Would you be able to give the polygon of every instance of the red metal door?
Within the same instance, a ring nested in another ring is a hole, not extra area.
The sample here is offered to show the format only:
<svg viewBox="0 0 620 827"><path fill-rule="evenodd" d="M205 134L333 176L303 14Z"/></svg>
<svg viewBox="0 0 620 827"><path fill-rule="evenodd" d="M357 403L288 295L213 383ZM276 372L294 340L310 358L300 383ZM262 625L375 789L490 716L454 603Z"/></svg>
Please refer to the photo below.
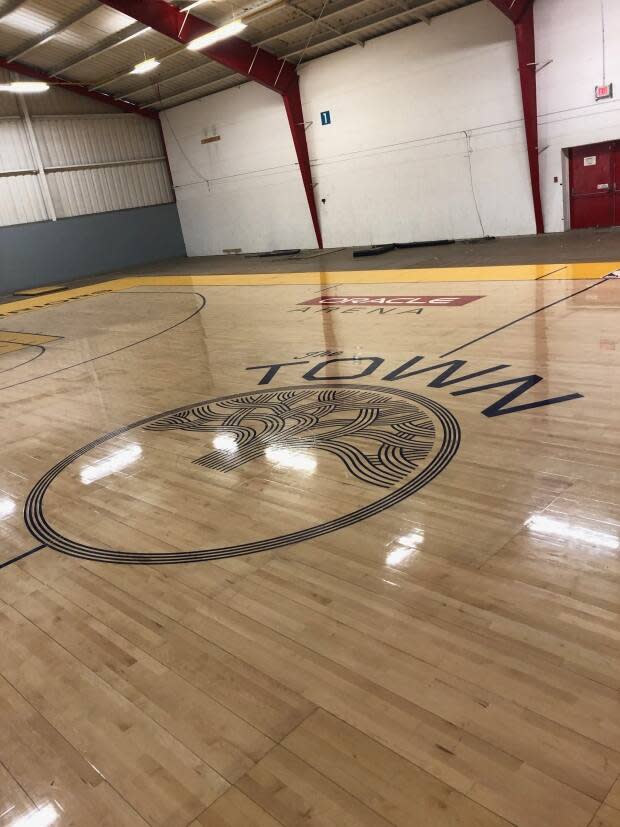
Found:
<svg viewBox="0 0 620 827"><path fill-rule="evenodd" d="M615 186L614 175L614 143L603 143L573 148L570 153L571 229L594 227L609 227L614 225L614 202L616 198L614 190ZM620 174L618 184L620 188Z"/></svg>
<svg viewBox="0 0 620 827"><path fill-rule="evenodd" d="M613 226L620 226L620 141L618 141L613 144L612 168L613 174Z"/></svg>

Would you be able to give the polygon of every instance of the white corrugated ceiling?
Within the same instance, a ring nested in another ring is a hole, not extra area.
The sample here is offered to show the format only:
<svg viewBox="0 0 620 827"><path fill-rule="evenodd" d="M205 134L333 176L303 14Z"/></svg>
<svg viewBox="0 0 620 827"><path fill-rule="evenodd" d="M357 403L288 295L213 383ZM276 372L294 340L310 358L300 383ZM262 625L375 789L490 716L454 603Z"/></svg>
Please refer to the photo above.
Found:
<svg viewBox="0 0 620 827"><path fill-rule="evenodd" d="M0 0L0 56L17 60L51 74L74 81L146 107L163 109L237 85L246 79L199 53L191 52L170 39L95 0ZM294 63L303 62L349 46L361 47L369 39L415 23L428 22L435 16L470 4L479 0L256 0L234 7L219 0L213 0L192 10L192 14L219 26L234 17L242 17L249 25L242 35L248 41ZM157 57L161 63L155 72L142 76L129 74L134 65L147 57ZM180 9L188 5L187 0L175 0Z"/></svg>

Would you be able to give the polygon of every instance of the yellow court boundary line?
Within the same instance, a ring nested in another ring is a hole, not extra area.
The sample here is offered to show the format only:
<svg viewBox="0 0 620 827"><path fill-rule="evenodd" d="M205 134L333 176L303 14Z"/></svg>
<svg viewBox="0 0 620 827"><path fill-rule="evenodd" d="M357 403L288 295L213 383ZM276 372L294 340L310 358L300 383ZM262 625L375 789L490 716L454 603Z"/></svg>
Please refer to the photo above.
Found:
<svg viewBox="0 0 620 827"><path fill-rule="evenodd" d="M433 284L525 281L596 280L609 273L620 268L620 262L596 262L590 263L523 264L517 265L350 271L314 271L303 273L247 274L214 275L202 274L188 275L166 274L155 276L134 275L29 298L0 305L0 317L27 310L36 309L106 292L116 292L144 286L155 287L188 286L210 287L307 285L322 287L338 284L381 285L401 283L414 284Z"/></svg>

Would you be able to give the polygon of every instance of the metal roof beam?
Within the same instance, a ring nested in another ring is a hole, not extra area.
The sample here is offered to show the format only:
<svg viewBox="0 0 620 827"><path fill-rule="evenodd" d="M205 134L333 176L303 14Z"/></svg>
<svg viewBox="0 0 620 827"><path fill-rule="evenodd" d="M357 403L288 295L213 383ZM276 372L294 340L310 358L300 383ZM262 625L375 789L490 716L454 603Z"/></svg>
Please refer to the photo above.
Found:
<svg viewBox="0 0 620 827"><path fill-rule="evenodd" d="M297 29L306 29L311 22L316 22L318 18L287 0L271 0L252 9L243 15L243 19L248 22L252 22L256 19L267 15L284 7L292 8L306 18L308 22L253 44L254 48ZM199 70L202 66L195 66L166 77L157 76L157 80L152 80L147 84L136 89L132 89L125 94L133 96L151 90L155 83L161 85ZM329 24L327 19L371 0L356 0L356 2L341 4L339 8L332 10L321 18L320 24L335 33L342 34L338 28ZM113 84L131 75L134 67L133 65L89 87L94 90L108 87ZM186 47L184 45L154 56L160 63L183 52ZM364 42L356 38L350 38L341 35L352 43L363 46ZM179 7L183 13L189 6ZM152 103L160 103L155 98ZM116 95L118 99L125 95ZM195 54L204 58L199 52Z"/></svg>
<svg viewBox="0 0 620 827"><path fill-rule="evenodd" d="M0 12L0 19L4 18L21 6L26 0L13 0L8 2Z"/></svg>
<svg viewBox="0 0 620 827"><path fill-rule="evenodd" d="M96 90L115 82L132 73L134 68L134 64L126 69L119 72L103 81L99 82L95 85L88 86L92 90ZM181 46L155 57L160 63L184 51L185 46ZM120 45L136 36L134 33L129 36L120 40L108 48L112 48L116 45ZM91 56L96 57L108 49L96 49ZM192 8L193 4L191 1L189 4L179 8L182 12ZM137 33L139 34L151 31L150 27L145 27ZM205 57L199 53L196 53L198 57ZM115 96L118 98L123 96ZM130 25L129 29L133 28Z"/></svg>
<svg viewBox="0 0 620 827"><path fill-rule="evenodd" d="M347 34L358 34L379 24L388 22L416 12L416 8L406 8L383 17L378 14L374 14L365 21L344 32ZM285 60L296 56L308 50L328 44L342 39L343 34L338 36L330 37L286 53L282 56Z"/></svg>
<svg viewBox="0 0 620 827"><path fill-rule="evenodd" d="M5 58L0 57L0 68L8 69L35 80L47 82L67 91L107 104L127 113L138 114L159 121L159 113L149 108L142 108L128 101L116 100L112 97L99 92L93 91L82 85L59 77L53 77L39 69L14 61L10 62Z"/></svg>
<svg viewBox="0 0 620 827"><path fill-rule="evenodd" d="M126 68L102 81L99 81L94 85L89 86L90 89L94 90L106 87L133 73L135 66L132 64L130 68ZM176 47L162 54L152 56L160 63L177 55L185 50L185 47ZM206 61L197 66L192 67L192 71L207 65L212 61ZM198 55L199 58L204 58L204 55ZM127 94L134 94L132 92Z"/></svg>
<svg viewBox="0 0 620 827"><path fill-rule="evenodd" d="M161 106L167 104L171 101L184 95L203 91L227 78L243 77L227 72L220 76L199 84L199 85L173 94L158 100L157 99L149 101L149 102L143 106Z"/></svg>
<svg viewBox="0 0 620 827"><path fill-rule="evenodd" d="M126 93L133 97L151 89L155 83L161 85L177 79L181 77L189 74L207 66L207 65L213 61L209 61L201 65L194 66L188 69L183 70L174 74L163 77L158 77L156 81L152 80L147 84L136 89L133 89ZM185 47L181 47L180 49L171 50L166 56L157 56L157 60L161 61L169 57L173 56L173 52L177 54L185 49Z"/></svg>
<svg viewBox="0 0 620 827"><path fill-rule="evenodd" d="M364 42L355 37L351 37L337 27L331 24L322 17L316 16L306 11L295 4L292 0L288 0L287 5L296 11L300 14L316 24L338 35L342 38L347 40L354 45L364 46Z"/></svg>
<svg viewBox="0 0 620 827"><path fill-rule="evenodd" d="M384 20L390 20L408 14L415 14L436 5L442 0L427 0L426 2L412 6L401 3L402 11L378 20L375 14L371 21L367 22L355 31L362 31ZM226 73L217 78L206 81L195 86L160 99L151 99L143 105L159 106L168 104L169 102L186 94L205 90L226 78ZM293 32L307 28L311 21L295 27L267 37L255 44L257 46L276 39ZM193 67L170 76L158 79L158 84L164 84L197 71L201 67ZM343 11L366 3L371 0L358 0L354 3L342 6L324 15L323 19L339 14ZM152 83L126 93L133 96L137 95L152 88L153 84ZM319 45L341 39L344 34L335 37L326 39L314 45ZM290 52L284 57L292 57L304 50L301 48L295 51ZM420 13L418 18L422 20L426 16Z"/></svg>
<svg viewBox="0 0 620 827"><path fill-rule="evenodd" d="M387 17L378 19L375 14L371 21L364 24L354 31L362 31L384 21L388 21L406 14L416 14L419 10L428 8L437 4L441 0L433 0L413 7L405 6L403 10ZM224 79L226 75L219 77L161 99L152 99L143 105L161 106L167 104L171 101L186 94L205 90ZM310 23L305 23L299 26L261 40L259 45L307 27ZM171 76L160 79L158 83L163 84L198 70L201 67L194 67ZM344 35L328 38L313 45L318 46L341 39ZM150 89L152 83L137 90L133 90L127 94L135 95ZM303 47L295 51L287 53L285 57L291 57L303 52ZM342 12L345 6L325 15L323 19ZM370 0L357 0L346 8L361 5ZM418 14L420 21L429 22L425 15Z"/></svg>
<svg viewBox="0 0 620 827"><path fill-rule="evenodd" d="M259 17L263 17L286 6L290 5L288 0L277 0L260 5L242 16L246 22L252 22ZM162 77L158 76L156 83L161 85L197 71L202 67L195 66L170 75ZM323 15L321 22L325 21L329 17L371 0L356 0L352 3L342 5L337 9ZM265 43L297 29L306 29L314 17L310 16L310 20L292 29L288 29L281 33L260 41L253 44L254 47L261 46ZM90 88L100 88L117 81L131 74L133 67ZM185 45L160 55L154 55L160 63L184 51ZM154 80L145 85L126 92L133 97L153 88ZM296 10L306 15L302 10L295 7ZM362 41L356 41L361 45ZM158 102L155 98L154 102Z"/></svg>
<svg viewBox="0 0 620 827"><path fill-rule="evenodd" d="M299 89L299 81L295 68L292 64L278 58L238 37L231 37L199 51L234 72L258 82L282 95L285 107L317 243L322 249L322 240L305 132L305 126ZM187 44L203 34L214 31L217 27L187 12L182 11L163 0L102 0L109 6L133 18L178 42Z"/></svg>
<svg viewBox="0 0 620 827"><path fill-rule="evenodd" d="M90 0L90 3L79 10L39 36L29 41L17 51L7 58L10 61L19 60L29 53L50 40L55 36L63 32L89 15L100 6L98 0Z"/></svg>
<svg viewBox="0 0 620 827"><path fill-rule="evenodd" d="M254 45L258 46L262 46L270 42L290 35L296 32L307 28L311 21L307 21L295 26L291 28L287 28L263 38ZM371 2L371 0L356 0L352 3L341 3L338 8L332 10L324 14L321 20L325 21L332 17L342 13L365 3Z"/></svg>
<svg viewBox="0 0 620 827"><path fill-rule="evenodd" d="M288 87L296 83L296 74L294 65L278 59L271 54L238 37L231 37L199 51L234 72L244 75L281 94L285 94ZM189 13L183 11L163 0L101 0L107 5L127 15L178 42L186 44L204 34L214 31L217 27Z"/></svg>
<svg viewBox="0 0 620 827"><path fill-rule="evenodd" d="M528 9L532 6L533 0L490 0L494 5L514 23L517 23L523 16Z"/></svg>

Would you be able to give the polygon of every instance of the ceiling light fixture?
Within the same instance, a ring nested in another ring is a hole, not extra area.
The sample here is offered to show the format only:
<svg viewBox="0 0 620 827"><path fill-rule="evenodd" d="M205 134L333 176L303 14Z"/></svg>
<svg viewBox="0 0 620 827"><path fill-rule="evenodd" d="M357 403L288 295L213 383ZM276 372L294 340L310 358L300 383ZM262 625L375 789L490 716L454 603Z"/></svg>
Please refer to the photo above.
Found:
<svg viewBox="0 0 620 827"><path fill-rule="evenodd" d="M47 91L50 89L49 84L44 82L30 81L14 81L7 84L0 84L0 91L10 92L16 94L26 94L39 93Z"/></svg>
<svg viewBox="0 0 620 827"><path fill-rule="evenodd" d="M155 58L149 58L135 65L134 69L130 71L133 74L144 74L149 72L155 69L161 63Z"/></svg>
<svg viewBox="0 0 620 827"><path fill-rule="evenodd" d="M187 6L184 7L180 10L183 12L188 12L197 7L207 2L210 2L210 0L194 0L194 2L192 2Z"/></svg>
<svg viewBox="0 0 620 827"><path fill-rule="evenodd" d="M200 50L207 48L220 41L235 35L239 33L245 29L247 25L240 19L236 19L218 28L213 31L194 39L187 44L187 48L193 51Z"/></svg>

